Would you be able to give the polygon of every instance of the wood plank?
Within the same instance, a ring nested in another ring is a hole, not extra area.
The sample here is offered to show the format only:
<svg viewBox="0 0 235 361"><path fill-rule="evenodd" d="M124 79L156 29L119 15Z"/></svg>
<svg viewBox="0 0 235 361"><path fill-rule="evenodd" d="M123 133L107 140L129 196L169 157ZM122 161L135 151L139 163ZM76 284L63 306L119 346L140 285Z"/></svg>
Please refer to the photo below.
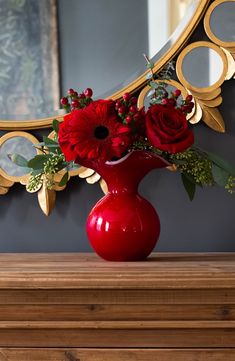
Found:
<svg viewBox="0 0 235 361"><path fill-rule="evenodd" d="M49 290L41 289L30 290L28 289L16 289L0 290L0 307L3 305L51 304L89 304L93 305L94 303L98 305L109 304L115 305L126 304L132 305L139 304L164 304L168 305L201 304L209 304L226 305L235 304L235 288L233 289L174 289L151 290L117 289L108 290L94 289L89 290L85 289L65 289L59 290L47 289Z"/></svg>
<svg viewBox="0 0 235 361"><path fill-rule="evenodd" d="M121 320L130 321L137 320L141 321L152 320L189 320L215 320L235 320L235 305L203 305L197 304L189 305L185 304L179 305L155 305L149 304L131 305L120 304L116 305L102 304L83 304L79 305L69 304L56 304L50 305L46 304L24 305L0 305L0 321L35 321L39 320L44 321L93 321L97 320L116 321Z"/></svg>
<svg viewBox="0 0 235 361"><path fill-rule="evenodd" d="M235 344L235 329L142 329L55 329L32 329L0 329L0 347L57 347L109 348L200 348L218 348L222 347L227 348L233 348Z"/></svg>
<svg viewBox="0 0 235 361"><path fill-rule="evenodd" d="M59 330L61 329L65 330L69 329L82 330L91 329L100 330L104 329L107 330L138 330L175 329L207 329L205 330L214 329L212 330L221 329L232 329L235 333L235 321L171 321L103 321L42 321L39 320L35 321L0 321L0 330L11 329L16 329L20 330L29 329L34 329L32 330L41 329L45 330L48 329L55 329Z"/></svg>
<svg viewBox="0 0 235 361"><path fill-rule="evenodd" d="M217 350L209 349L189 349L185 350L181 349L175 349L171 350L167 349L111 349L53 349L31 349L1 349L0 352L0 360L3 361L9 360L10 361L70 361L145 361L192 361L234 361L235 357L235 349L221 349Z"/></svg>
<svg viewBox="0 0 235 361"><path fill-rule="evenodd" d="M157 289L182 288L190 289L195 288L231 288L235 287L235 254L197 254L193 255L181 254L156 254L151 257L145 262L131 262L123 263L107 262L103 261L93 254L4 254L0 255L0 288L4 289L11 288L26 288L31 289L40 288L44 289L51 288L67 289L72 288L82 289L98 288L149 289L153 288Z"/></svg>

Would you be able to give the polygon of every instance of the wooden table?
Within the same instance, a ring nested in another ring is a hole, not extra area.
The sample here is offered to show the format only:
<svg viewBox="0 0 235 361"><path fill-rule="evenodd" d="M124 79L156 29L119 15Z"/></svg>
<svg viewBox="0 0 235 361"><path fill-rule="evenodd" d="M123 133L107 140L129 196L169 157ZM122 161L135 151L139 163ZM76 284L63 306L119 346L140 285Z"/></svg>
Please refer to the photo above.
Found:
<svg viewBox="0 0 235 361"><path fill-rule="evenodd" d="M0 361L37 361L41 360L54 361L202 361L235 361L235 254L155 254L147 262L125 263L111 263L103 261L93 254L74 254L0 254Z"/></svg>

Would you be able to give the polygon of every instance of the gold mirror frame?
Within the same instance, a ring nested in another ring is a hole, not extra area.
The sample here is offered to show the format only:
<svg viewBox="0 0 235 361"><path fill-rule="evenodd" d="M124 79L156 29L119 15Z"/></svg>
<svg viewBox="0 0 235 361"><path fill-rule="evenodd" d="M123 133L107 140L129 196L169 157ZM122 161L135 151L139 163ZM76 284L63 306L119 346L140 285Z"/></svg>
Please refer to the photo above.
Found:
<svg viewBox="0 0 235 361"><path fill-rule="evenodd" d="M229 50L231 53L235 53L235 41L231 42L226 42L221 40L217 37L216 37L211 29L210 23L210 19L212 14L216 7L227 2L235 2L235 0L215 0L209 7L204 18L204 27L207 34L211 41L218 45L219 46Z"/></svg>
<svg viewBox="0 0 235 361"><path fill-rule="evenodd" d="M155 63L153 71L156 73L162 68L172 59L177 55L189 38L203 16L211 0L200 0L198 4L197 8L190 21L186 25L181 34L177 40L163 56ZM4 120L0 120L0 130L27 130L44 128L48 128L51 126L53 119L63 120L63 116L58 116L54 115L56 116L45 118L39 119L35 119L24 121ZM135 92L139 90L146 82L146 75L148 71L147 71L132 82L127 86L121 89L108 97L108 98L117 99L121 97L124 92Z"/></svg>
<svg viewBox="0 0 235 361"><path fill-rule="evenodd" d="M221 91L220 87L224 81L232 78L235 73L235 61L234 59L235 47L229 43L224 44L218 43L218 39L211 37L208 27L210 15L213 9L218 5L229 0L216 0L212 4L210 0L201 0L191 22L174 45L165 53L163 57L156 62L153 69L153 73L157 73L172 59L176 58L176 72L180 81L168 80L166 82L181 89L183 96L187 94L192 94L195 105L194 110L188 117L190 124L196 124L201 120L209 127L218 132L225 132L225 125L222 116L217 108L222 102ZM182 60L187 53L192 49L201 45L208 46L215 50L221 57L224 66L223 73L218 81L210 87L206 88L195 88L185 80L181 73ZM144 99L150 88L146 84L146 75L150 72L147 71L126 87L117 92L108 98L119 99L124 92L135 92L140 91L138 101L139 106L143 105ZM56 192L64 189L66 187L59 187L57 183L54 188L49 191L44 184L37 192L39 204L45 215L49 215L55 204ZM46 128L50 127L54 117L39 119L30 121L20 122L12 122L10 127L0 120L0 128L4 130L17 129L25 130L33 129ZM79 169L70 173L70 177L75 176L86 179L87 183L92 184L99 181L101 187L104 192L107 192L107 186L97 173L90 169L81 166ZM204 27L206 32L210 38L211 42L196 42L189 45L185 45L204 15ZM0 171L0 195L6 194L10 188L15 182L9 178L5 178ZM62 120L63 116L59 115L56 119ZM58 174L58 183L62 175ZM12 132L16 137L17 132ZM25 180L20 181L25 185Z"/></svg>

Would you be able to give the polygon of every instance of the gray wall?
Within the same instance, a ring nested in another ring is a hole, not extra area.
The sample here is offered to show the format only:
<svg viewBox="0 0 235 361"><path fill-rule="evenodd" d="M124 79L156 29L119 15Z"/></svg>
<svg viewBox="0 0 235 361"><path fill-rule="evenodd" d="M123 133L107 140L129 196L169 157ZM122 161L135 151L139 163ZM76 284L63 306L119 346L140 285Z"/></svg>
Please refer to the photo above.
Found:
<svg viewBox="0 0 235 361"><path fill-rule="evenodd" d="M161 219L162 229L160 238L156 248L157 251L209 251L213 252L224 251L235 251L235 196L231 196L222 189L218 188L206 189L199 189L193 202L189 201L181 183L179 175L165 170L154 170L143 181L140 188L140 193L153 203L157 210ZM99 185L91 186L75 177L69 184L66 190L57 194L57 200L56 207L51 216L47 218L42 213L37 203L37 198L35 194L28 194L22 186L15 185L6 196L2 196L0 200L0 252L24 252L79 251L91 251L85 232L85 222L90 209L102 195ZM235 164L235 149L234 145L235 131L235 81L227 81L222 88L224 101L220 109L225 121L227 129L226 134L219 134L209 129L201 123L194 128L198 144L204 148L218 153L225 157ZM62 68L64 87L73 86L67 84L71 78L71 68L68 57L65 63L62 50ZM200 26L193 38L194 41L204 36ZM79 84L79 77L73 72L74 85ZM62 21L68 21L64 12ZM33 132L37 135L43 132ZM68 2L59 0L59 3Z"/></svg>

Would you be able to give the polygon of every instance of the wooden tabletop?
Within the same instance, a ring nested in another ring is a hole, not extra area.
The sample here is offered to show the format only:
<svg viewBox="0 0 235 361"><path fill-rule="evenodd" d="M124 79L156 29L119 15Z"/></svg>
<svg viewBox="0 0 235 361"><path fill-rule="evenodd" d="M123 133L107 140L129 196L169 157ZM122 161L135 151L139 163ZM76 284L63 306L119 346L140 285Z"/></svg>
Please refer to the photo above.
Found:
<svg viewBox="0 0 235 361"><path fill-rule="evenodd" d="M235 285L235 253L155 253L146 262L110 262L104 261L92 253L30 253L25 254L21 253L13 254L2 253L0 256L0 289L18 288L33 289L37 288L48 289L66 288L81 289L87 288L102 289L102 288L139 289L198 288L233 288Z"/></svg>

